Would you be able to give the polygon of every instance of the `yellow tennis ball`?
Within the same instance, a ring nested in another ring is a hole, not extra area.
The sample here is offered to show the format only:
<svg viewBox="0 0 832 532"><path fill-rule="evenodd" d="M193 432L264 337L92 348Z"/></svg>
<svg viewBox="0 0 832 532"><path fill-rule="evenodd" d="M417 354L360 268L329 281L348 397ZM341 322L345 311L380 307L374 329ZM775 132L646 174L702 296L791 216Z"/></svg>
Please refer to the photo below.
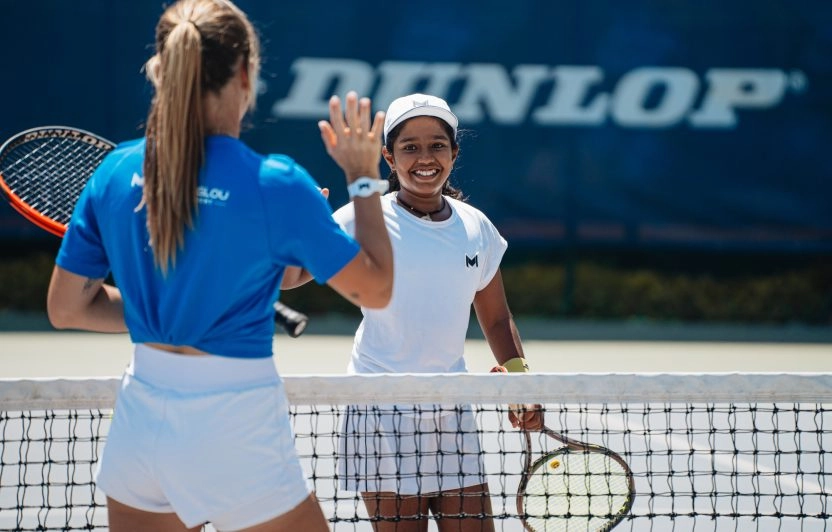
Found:
<svg viewBox="0 0 832 532"><path fill-rule="evenodd" d="M557 469L561 464L560 460L554 459L549 463L549 467L552 469Z"/></svg>

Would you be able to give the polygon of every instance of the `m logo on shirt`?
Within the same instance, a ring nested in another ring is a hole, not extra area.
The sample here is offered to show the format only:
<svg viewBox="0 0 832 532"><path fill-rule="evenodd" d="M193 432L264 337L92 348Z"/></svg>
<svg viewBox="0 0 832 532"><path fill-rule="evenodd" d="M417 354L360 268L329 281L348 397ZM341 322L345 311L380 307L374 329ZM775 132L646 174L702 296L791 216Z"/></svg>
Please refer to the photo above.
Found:
<svg viewBox="0 0 832 532"><path fill-rule="evenodd" d="M466 258L466 267L469 268L474 267L478 267L478 255L476 254L472 257L470 257L466 255L465 260Z"/></svg>

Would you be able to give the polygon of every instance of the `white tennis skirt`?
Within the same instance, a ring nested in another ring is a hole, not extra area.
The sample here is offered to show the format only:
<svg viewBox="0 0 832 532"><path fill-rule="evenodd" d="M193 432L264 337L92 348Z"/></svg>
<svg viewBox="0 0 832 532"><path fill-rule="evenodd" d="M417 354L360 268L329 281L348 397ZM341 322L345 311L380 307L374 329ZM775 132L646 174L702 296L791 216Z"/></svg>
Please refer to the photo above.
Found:
<svg viewBox="0 0 832 532"><path fill-rule="evenodd" d="M165 513L175 512L188 528L211 521L217 530L232 530L259 524L291 510L309 496L310 491L296 453L285 391L271 358L247 359L225 357L176 355L137 344L131 365L125 372L97 476L98 486L110 497L129 506L150 512Z"/></svg>
<svg viewBox="0 0 832 532"><path fill-rule="evenodd" d="M437 405L433 408L423 405L418 413L410 406L381 405L377 406L349 406L345 411L339 442L339 473L342 489L363 492L392 492L402 495L412 495L434 493L486 483L477 423L469 406L450 407Z"/></svg>

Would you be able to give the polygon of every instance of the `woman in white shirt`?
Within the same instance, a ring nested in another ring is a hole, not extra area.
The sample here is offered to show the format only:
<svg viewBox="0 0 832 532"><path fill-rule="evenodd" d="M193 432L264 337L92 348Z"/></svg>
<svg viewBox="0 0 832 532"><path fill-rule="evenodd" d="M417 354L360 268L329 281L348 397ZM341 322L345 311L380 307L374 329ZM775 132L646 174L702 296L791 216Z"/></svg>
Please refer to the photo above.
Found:
<svg viewBox="0 0 832 532"><path fill-rule="evenodd" d="M434 373L467 371L463 355L471 304L497 362L511 371L527 371L519 336L507 303L499 266L508 244L482 212L463 201L462 194L448 182L460 149L457 140L458 121L444 100L431 95L413 94L393 101L386 114L382 154L390 168L390 192L382 197L382 208L394 251L394 287L390 305L378 309L362 308L363 319L356 333L349 369L354 373ZM343 488L361 492L376 531L427 530L429 512L436 516L439 530L493 530L492 513L475 420L469 406L418 413L406 406L351 407L345 416L340 473ZM509 414L512 425L530 430L542 427L544 414L537 408L519 415ZM355 209L350 202L333 215L349 234L355 229Z"/></svg>

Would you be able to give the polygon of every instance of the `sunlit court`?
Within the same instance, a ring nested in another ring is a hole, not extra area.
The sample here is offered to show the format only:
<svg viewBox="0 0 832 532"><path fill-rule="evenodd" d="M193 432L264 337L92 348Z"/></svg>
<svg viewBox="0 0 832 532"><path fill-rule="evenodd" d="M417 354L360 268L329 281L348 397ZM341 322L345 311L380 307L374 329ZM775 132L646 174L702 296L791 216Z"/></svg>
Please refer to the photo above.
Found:
<svg viewBox="0 0 832 532"><path fill-rule="evenodd" d="M543 530L593 530L592 525L578 528L559 512L581 513L580 496L528 507L517 501L527 462L523 435L508 424L507 405L518 402L545 404L547 427L572 439L607 448L623 457L633 475L634 497L617 530L733 530L738 529L825 530L829 510L832 383L828 345L709 342L586 342L529 341L527 355L536 361L536 375L487 374L489 353L482 340L468 340L467 353L472 376L346 376L342 369L352 339L343 336L311 335L296 339L275 337L284 354L279 359L291 399L296 445L304 469L334 530L372 530L370 518L359 496L338 486L338 462L347 459L339 445L347 405L369 404L406 411L418 407L418 416L455 416L455 403L473 405L497 530L524 531L519 515L536 511L545 516ZM48 333L5 333L4 344L17 350L16 366L4 352L1 394L3 399L0 528L28 530L106 528L106 510L91 478L104 443L120 372L132 349L125 336ZM533 462L563 446L538 432L531 437ZM315 376L298 374L313 359L330 370ZM564 485L578 493L585 482L583 473L574 473ZM74 361L64 367L59 360L61 348Z"/></svg>

